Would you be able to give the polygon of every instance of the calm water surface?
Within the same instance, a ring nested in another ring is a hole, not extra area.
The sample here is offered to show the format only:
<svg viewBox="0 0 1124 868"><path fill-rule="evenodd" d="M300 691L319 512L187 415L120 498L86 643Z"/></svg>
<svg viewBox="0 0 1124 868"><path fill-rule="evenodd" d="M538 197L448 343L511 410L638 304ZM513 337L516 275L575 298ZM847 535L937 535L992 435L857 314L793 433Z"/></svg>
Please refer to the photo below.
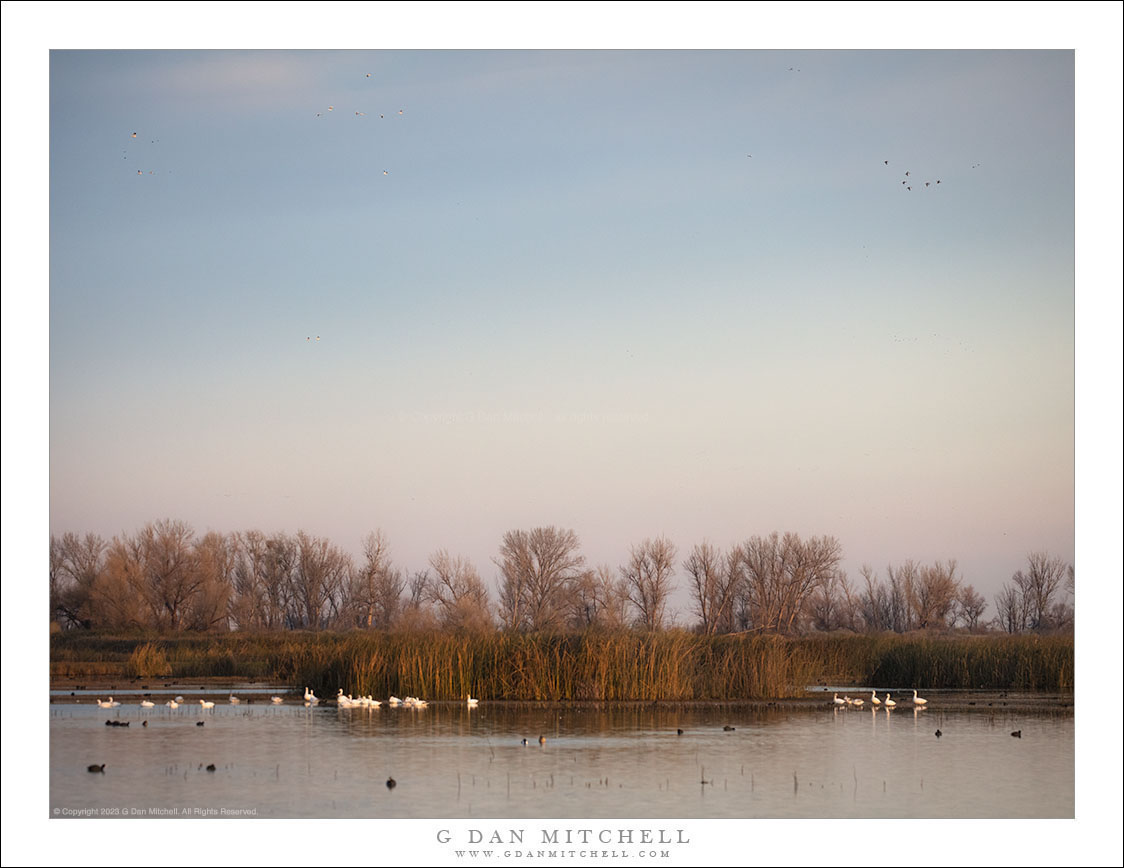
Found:
<svg viewBox="0 0 1124 868"><path fill-rule="evenodd" d="M903 702L895 711L820 707L547 707L483 702L474 710L461 703L431 703L426 710L306 708L302 703L231 705L219 698L213 711L193 707L141 709L135 699L109 711L84 698L50 705L50 816L199 816L427 818L1072 818L1074 814L1074 720L1071 712L930 707L916 712ZM103 775L86 771L91 763L106 764ZM106 726L107 720L129 721L129 727Z"/></svg>

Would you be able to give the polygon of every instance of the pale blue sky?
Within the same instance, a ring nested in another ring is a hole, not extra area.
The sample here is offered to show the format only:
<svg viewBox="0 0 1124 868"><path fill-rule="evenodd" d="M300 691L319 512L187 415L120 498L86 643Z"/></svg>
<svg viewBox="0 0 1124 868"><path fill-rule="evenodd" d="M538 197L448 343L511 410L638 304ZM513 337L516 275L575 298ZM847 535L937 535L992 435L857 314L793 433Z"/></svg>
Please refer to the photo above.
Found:
<svg viewBox="0 0 1124 868"><path fill-rule="evenodd" d="M966 579L991 596L1033 549L1074 557L1074 55L1067 51L516 51L134 52L56 51L51 55L51 529L115 534L170 515L204 529L310 530L356 552L367 530L384 528L399 564L415 570L440 546L469 555L487 579L503 532L546 523L574 528L591 563L619 564L644 536L666 534L684 551L707 537L722 546L775 530L838 536L853 577L861 564L957 558Z"/></svg>

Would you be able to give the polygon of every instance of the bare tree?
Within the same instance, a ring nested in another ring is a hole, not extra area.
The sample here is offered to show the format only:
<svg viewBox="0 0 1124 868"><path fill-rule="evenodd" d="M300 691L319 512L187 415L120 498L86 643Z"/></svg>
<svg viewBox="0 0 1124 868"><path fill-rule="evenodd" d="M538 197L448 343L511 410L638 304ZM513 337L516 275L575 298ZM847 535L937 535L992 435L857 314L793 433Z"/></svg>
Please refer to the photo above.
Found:
<svg viewBox="0 0 1124 868"><path fill-rule="evenodd" d="M632 546L628 563L621 567L621 575L627 585L629 598L637 614L637 622L643 629L658 630L664 626L667 601L673 589L672 578L677 548L665 536L654 539L646 539L641 544Z"/></svg>
<svg viewBox="0 0 1124 868"><path fill-rule="evenodd" d="M910 559L896 569L891 566L886 567L889 583L889 595L891 614L891 626L894 631L900 633L914 629L915 588L919 578L919 567Z"/></svg>
<svg viewBox="0 0 1124 868"><path fill-rule="evenodd" d="M107 547L104 571L100 572L91 590L88 603L92 622L100 627L117 628L135 628L155 626L145 609L145 557L143 545L139 537L124 535L114 538Z"/></svg>
<svg viewBox="0 0 1124 868"><path fill-rule="evenodd" d="M807 598L808 617L815 629L826 631L842 629L855 629L858 607L858 603L845 572L838 570L831 575L815 590Z"/></svg>
<svg viewBox="0 0 1124 868"><path fill-rule="evenodd" d="M972 585L962 585L957 595L955 606L956 620L971 632L977 632L983 613L987 608L987 603L984 597L976 592Z"/></svg>
<svg viewBox="0 0 1124 868"><path fill-rule="evenodd" d="M948 625L948 618L953 609L960 584L956 575L957 565L955 559L944 562L937 562L933 565L921 567L912 586L911 604L913 609L913 623L920 629L946 629Z"/></svg>
<svg viewBox="0 0 1124 868"><path fill-rule="evenodd" d="M182 624L188 629L201 631L230 629L229 610L235 582L234 574L237 557L237 537L210 531L195 543L193 568L200 579L197 591L188 602Z"/></svg>
<svg viewBox="0 0 1124 868"><path fill-rule="evenodd" d="M618 629L627 626L629 601L627 586L611 566L601 565L595 570L584 570L575 583L571 601L570 627L580 630L591 628Z"/></svg>
<svg viewBox="0 0 1124 868"><path fill-rule="evenodd" d="M860 612L866 631L871 632L880 632L892 630L893 625L893 617L889 591L884 584L878 581L877 574L869 565L864 564L860 571L864 581L864 589L859 602Z"/></svg>
<svg viewBox="0 0 1124 868"><path fill-rule="evenodd" d="M1044 552L1034 552L1027 556L1027 570L1020 585L1026 600L1026 604L1031 628L1035 630L1047 630L1053 627L1051 616L1055 595L1062 586L1067 576L1067 566L1062 559L1050 556Z"/></svg>
<svg viewBox="0 0 1124 868"><path fill-rule="evenodd" d="M61 610L61 603L63 575L62 568L63 562L62 545L60 540L52 533L50 537L49 560L49 617L52 622L59 617Z"/></svg>
<svg viewBox="0 0 1124 868"><path fill-rule="evenodd" d="M835 574L842 557L842 548L834 537L813 537L803 542L796 533L786 533L782 539L775 531L769 538L753 537L740 547L746 576L743 608L749 611L752 627L769 631L791 632L795 629L810 594L830 581Z"/></svg>
<svg viewBox="0 0 1124 868"><path fill-rule="evenodd" d="M409 594L408 607L414 609L418 609L429 599L430 595L429 589L431 584L430 574L428 570L421 570L413 573L409 580L408 587Z"/></svg>
<svg viewBox="0 0 1124 868"><path fill-rule="evenodd" d="M398 613L403 593L406 587L406 580L400 570L394 568L389 557L389 551L385 536L380 529L367 535L364 541L364 562L353 577L349 594L350 607L357 624L369 628L388 628Z"/></svg>
<svg viewBox="0 0 1124 868"><path fill-rule="evenodd" d="M580 543L574 531L551 527L537 527L529 531L513 530L504 534L497 566L501 569L500 615L506 629L538 631L561 628L572 607L572 591L584 565L584 557L579 553Z"/></svg>
<svg viewBox="0 0 1124 868"><path fill-rule="evenodd" d="M706 636L732 629L736 593L743 576L740 559L735 551L732 558L707 541L696 545L682 565L690 578L690 589L694 604L694 610L699 617L702 631Z"/></svg>
<svg viewBox="0 0 1124 868"><path fill-rule="evenodd" d="M452 557L443 549L431 555L429 562L434 574L428 586L430 597L438 609L438 616L443 626L450 628L476 630L486 629L492 625L487 591L474 566L467 559L460 556Z"/></svg>
<svg viewBox="0 0 1124 868"><path fill-rule="evenodd" d="M191 601L199 591L203 580L196 568L193 550L194 544L194 533L188 524L171 519L147 524L131 539L122 539L121 542L128 554L125 563L120 558L124 549L111 545L111 555L116 554L118 568L127 562L129 583L140 597L146 610L145 625L158 629L175 631L185 627L183 622Z"/></svg>
<svg viewBox="0 0 1124 868"><path fill-rule="evenodd" d="M345 580L351 569L350 557L327 540L310 536L303 531L299 531L296 538L297 547L295 568L289 578L292 586L290 620L290 625L318 629L327 625L338 616Z"/></svg>
<svg viewBox="0 0 1124 868"><path fill-rule="evenodd" d="M82 537L68 531L57 541L52 535L52 570L57 595L54 601L54 617L59 618L66 627L91 626L91 613L90 604L95 585L104 571L107 542L96 534L88 533Z"/></svg>
<svg viewBox="0 0 1124 868"><path fill-rule="evenodd" d="M1027 628L1028 622L1028 613L1026 607L1026 598L1019 584L1023 577L1021 571L1013 576L1014 584L1005 584L995 599L997 614L996 619L1000 629L1012 634L1021 632Z"/></svg>

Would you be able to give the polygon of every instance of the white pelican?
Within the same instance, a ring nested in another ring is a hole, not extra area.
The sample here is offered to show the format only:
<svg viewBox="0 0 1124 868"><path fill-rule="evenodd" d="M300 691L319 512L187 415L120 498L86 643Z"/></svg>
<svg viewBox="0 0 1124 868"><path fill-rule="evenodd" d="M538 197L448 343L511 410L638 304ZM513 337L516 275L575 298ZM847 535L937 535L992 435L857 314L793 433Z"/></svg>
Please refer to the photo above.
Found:
<svg viewBox="0 0 1124 868"><path fill-rule="evenodd" d="M470 708L478 706L479 699L475 699L468 695L467 698L467 704Z"/></svg>
<svg viewBox="0 0 1124 868"><path fill-rule="evenodd" d="M881 701L878 698L873 688L872 690L872 696L871 701L872 705L880 705Z"/></svg>
<svg viewBox="0 0 1124 868"><path fill-rule="evenodd" d="M271 702L275 704L279 704L283 703L283 699L280 695L271 697Z"/></svg>
<svg viewBox="0 0 1124 868"><path fill-rule="evenodd" d="M892 708L896 706L896 702L892 699L889 693L887 693L886 698L883 704L888 708Z"/></svg>
<svg viewBox="0 0 1124 868"><path fill-rule="evenodd" d="M199 701L203 710L213 709L215 704L213 701L208 701L201 698Z"/></svg>
<svg viewBox="0 0 1124 868"><path fill-rule="evenodd" d="M104 708L111 708L120 706L120 702L115 702L112 696L108 700L104 701L100 700L96 700L99 707Z"/></svg>
<svg viewBox="0 0 1124 868"><path fill-rule="evenodd" d="M837 693L833 693L833 704L836 706L842 706L846 704L845 700L839 698Z"/></svg>
<svg viewBox="0 0 1124 868"><path fill-rule="evenodd" d="M913 701L914 705L919 706L923 706L927 704L927 700L923 698L918 697L916 689L912 692L914 693Z"/></svg>
<svg viewBox="0 0 1124 868"><path fill-rule="evenodd" d="M141 701L140 706L144 708L150 708L154 707L154 703L146 699Z"/></svg>

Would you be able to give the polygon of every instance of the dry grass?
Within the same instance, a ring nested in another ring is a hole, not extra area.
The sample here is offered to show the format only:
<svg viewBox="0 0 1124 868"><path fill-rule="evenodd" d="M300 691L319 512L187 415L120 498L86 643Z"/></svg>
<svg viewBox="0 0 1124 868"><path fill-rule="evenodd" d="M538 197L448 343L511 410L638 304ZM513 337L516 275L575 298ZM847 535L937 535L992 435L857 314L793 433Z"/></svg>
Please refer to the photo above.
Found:
<svg viewBox="0 0 1124 868"><path fill-rule="evenodd" d="M626 631L560 635L540 634L351 631L343 634L326 632L129 637L65 634L51 638L51 673L60 676L116 675L239 678L313 687L321 696L333 696L339 687L354 695L415 695L437 700L461 699L470 694L487 700L534 700L673 701L769 699L802 695L805 686L822 681L889 684L930 688L1062 691L1073 689L1073 638L1069 636L896 636L817 635L793 638L750 635L704 637L684 631L649 633Z"/></svg>

